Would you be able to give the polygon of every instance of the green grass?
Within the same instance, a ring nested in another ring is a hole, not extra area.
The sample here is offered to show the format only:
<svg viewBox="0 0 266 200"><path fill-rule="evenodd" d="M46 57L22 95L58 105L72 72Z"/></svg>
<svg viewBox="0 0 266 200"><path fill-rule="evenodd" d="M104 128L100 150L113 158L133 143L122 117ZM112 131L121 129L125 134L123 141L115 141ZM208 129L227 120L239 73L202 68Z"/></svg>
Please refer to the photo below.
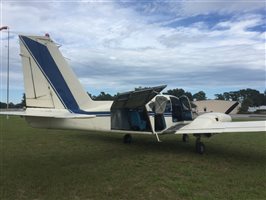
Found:
<svg viewBox="0 0 266 200"><path fill-rule="evenodd" d="M0 195L0 200L66 200L71 199L75 200L100 199L192 199L198 200L229 199L256 199L266 199L266 142L265 133L219 134L209 139L203 139L206 146L206 154L201 156L194 152L194 138L190 137L190 143L186 144L181 142L181 136L167 135L161 137L162 143L157 143L154 136L133 136L134 142L129 145L122 144L122 134L98 133L79 131L71 131L36 129L30 128L22 118L12 117L7 121L5 117L1 117L1 133L0 154L1 158Z"/></svg>

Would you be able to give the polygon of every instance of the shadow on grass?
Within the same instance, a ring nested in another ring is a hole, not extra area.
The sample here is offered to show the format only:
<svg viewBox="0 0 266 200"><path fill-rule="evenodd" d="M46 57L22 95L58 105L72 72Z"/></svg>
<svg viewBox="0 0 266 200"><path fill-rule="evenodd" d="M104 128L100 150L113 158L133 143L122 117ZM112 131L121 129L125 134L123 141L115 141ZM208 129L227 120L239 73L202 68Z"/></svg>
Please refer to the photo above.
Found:
<svg viewBox="0 0 266 200"><path fill-rule="evenodd" d="M217 144L216 141L211 141L211 139L205 139L201 140L205 143L206 149L205 155L200 155L195 152L195 141L194 137L190 137L190 142L186 143L182 142L181 136L173 135L164 135L160 137L163 142L157 142L155 136L156 135L133 135L133 142L130 144L123 144L123 134L115 133L82 132L78 132L80 133L68 135L75 140L102 142L111 144L114 148L123 149L127 151L138 152L138 153L143 152L147 153L148 152L158 153L177 154L177 155L184 154L191 157L202 157L206 159L216 159L228 161L228 160L232 160L245 163L249 162L255 166L260 165L265 165L266 160L265 151L257 151L249 146L244 149L237 146L231 145L227 145L221 141Z"/></svg>

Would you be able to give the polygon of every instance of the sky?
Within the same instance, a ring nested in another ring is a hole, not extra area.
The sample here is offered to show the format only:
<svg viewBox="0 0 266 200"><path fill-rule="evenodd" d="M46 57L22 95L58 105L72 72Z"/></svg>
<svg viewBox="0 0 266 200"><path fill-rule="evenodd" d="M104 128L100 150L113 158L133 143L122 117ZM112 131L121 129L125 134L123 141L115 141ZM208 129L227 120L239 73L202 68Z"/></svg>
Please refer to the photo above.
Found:
<svg viewBox="0 0 266 200"><path fill-rule="evenodd" d="M57 43L61 45L60 49L70 65L87 91L94 95L98 95L102 91L112 94L128 91L140 86L145 87L167 84L169 86L165 90L176 88L181 88L192 93L202 90L206 93L208 98L215 98L214 94L248 88L252 88L264 92L266 83L265 56L265 50L266 6L264 0L199 0L161 1L156 0L134 1L113 0L97 1L46 1L28 0L12 1L0 0L0 26L9 26L10 30L10 102L20 103L24 91L23 84L22 66L19 54L18 34L35 35L43 35L48 32L51 38ZM6 102L7 44L8 40L7 31L0 31L0 51L1 61L0 78L1 90L0 101Z"/></svg>

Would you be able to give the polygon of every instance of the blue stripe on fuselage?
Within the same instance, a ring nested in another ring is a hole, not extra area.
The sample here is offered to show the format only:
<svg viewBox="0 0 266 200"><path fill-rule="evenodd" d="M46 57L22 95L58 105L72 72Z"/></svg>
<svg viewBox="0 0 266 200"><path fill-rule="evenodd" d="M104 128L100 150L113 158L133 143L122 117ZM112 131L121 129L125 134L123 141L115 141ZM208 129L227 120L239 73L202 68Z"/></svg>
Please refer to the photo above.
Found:
<svg viewBox="0 0 266 200"><path fill-rule="evenodd" d="M66 108L70 111L75 113L79 113L86 114L87 112L80 110L80 109L76 101L65 80L49 51L46 46L29 38L24 36L20 36L26 47L29 51L32 56L35 60L38 66L41 70L45 76L48 81L51 85Z"/></svg>

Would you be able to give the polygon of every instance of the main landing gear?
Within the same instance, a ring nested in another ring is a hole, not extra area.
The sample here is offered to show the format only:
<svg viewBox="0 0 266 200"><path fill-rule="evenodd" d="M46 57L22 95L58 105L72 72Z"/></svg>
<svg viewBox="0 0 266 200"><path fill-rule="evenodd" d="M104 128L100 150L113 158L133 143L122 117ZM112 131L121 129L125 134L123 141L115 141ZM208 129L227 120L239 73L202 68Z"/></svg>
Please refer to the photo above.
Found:
<svg viewBox="0 0 266 200"><path fill-rule="evenodd" d="M188 134L183 134L182 139L183 142L185 143L189 142L189 138Z"/></svg>
<svg viewBox="0 0 266 200"><path fill-rule="evenodd" d="M124 134L123 141L125 144L129 144L132 143L132 138L131 134L126 134L125 136Z"/></svg>
<svg viewBox="0 0 266 200"><path fill-rule="evenodd" d="M195 146L196 153L200 154L204 154L205 150L205 145L204 145L202 141L201 143L201 135L197 134L193 135L196 137L196 141ZM186 143L189 142L189 135L187 134L183 134L182 139L182 141Z"/></svg>
<svg viewBox="0 0 266 200"><path fill-rule="evenodd" d="M196 153L200 154L204 154L205 150L205 146L201 140L201 135L197 134L193 135L196 137L196 141L195 146ZM126 144L128 144L132 143L132 138L131 134L125 134L123 138L123 142ZM190 137L186 134L183 134L183 137L182 138L183 142L188 142L189 138Z"/></svg>
<svg viewBox="0 0 266 200"><path fill-rule="evenodd" d="M197 153L202 154L205 152L205 144L204 146L203 142L200 141L201 137L200 135L196 135L196 141L195 148Z"/></svg>

